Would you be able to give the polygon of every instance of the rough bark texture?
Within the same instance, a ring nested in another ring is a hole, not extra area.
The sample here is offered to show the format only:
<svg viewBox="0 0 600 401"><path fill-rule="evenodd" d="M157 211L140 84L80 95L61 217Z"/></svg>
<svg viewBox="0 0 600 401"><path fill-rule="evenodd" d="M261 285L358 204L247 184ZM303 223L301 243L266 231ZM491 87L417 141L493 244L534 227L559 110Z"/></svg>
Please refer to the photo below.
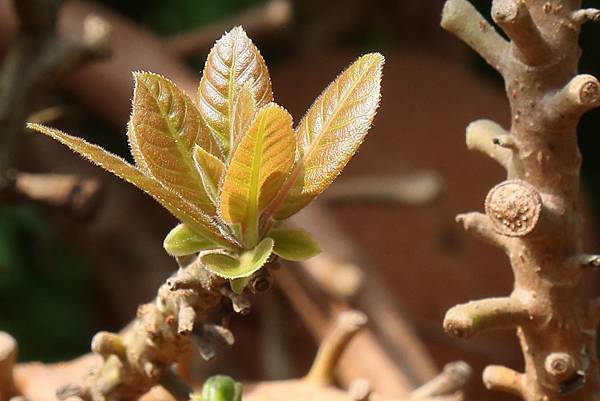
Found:
<svg viewBox="0 0 600 401"><path fill-rule="evenodd" d="M101 401L110 400L135 400L159 383L176 398L186 399L191 390L172 370L173 365L184 361L197 347L204 358L214 357L216 343L233 344L233 336L225 327L208 323L209 312L219 306L224 300L229 299L234 311L240 313L248 312L249 303L243 295L232 294L227 281L214 275L204 268L196 258L183 267L162 285L154 302L140 306L136 319L119 334L104 332L97 333L92 340L92 351L103 357L102 363L91 371L82 384L68 385L58 390L59 399L75 397L85 400ZM266 290L270 285L269 269L263 269L252 277L247 287L249 291Z"/></svg>
<svg viewBox="0 0 600 401"><path fill-rule="evenodd" d="M506 42L466 0L448 0L443 11L442 26L465 41L503 75L511 108L512 124L509 132L491 121L476 121L467 128L467 144L470 149L481 151L497 161L506 169L508 180L491 189L485 203L485 213L467 213L457 217L467 230L504 249L509 258L515 277L514 290L509 297L487 299L456 306L448 311L444 323L446 330L457 336L470 336L483 331L516 327L526 364L524 374L499 366L490 366L484 371L483 379L487 388L512 393L528 401L582 400L600 400L600 381L596 348L597 302L584 293L582 279L585 267L598 265L598 256L582 255L580 240L579 175L581 159L577 144L576 127L582 113L600 104L599 82L590 75L576 75L580 50L577 42L581 24L587 20L598 20L598 10L580 10L580 2L573 0L552 1L540 0L493 0L492 17L511 40Z"/></svg>

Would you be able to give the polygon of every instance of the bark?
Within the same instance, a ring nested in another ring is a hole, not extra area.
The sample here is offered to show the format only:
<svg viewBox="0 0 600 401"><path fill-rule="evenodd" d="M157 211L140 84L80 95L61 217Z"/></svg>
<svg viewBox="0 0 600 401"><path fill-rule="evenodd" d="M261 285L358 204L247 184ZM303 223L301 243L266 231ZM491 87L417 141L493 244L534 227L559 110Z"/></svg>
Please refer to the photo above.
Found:
<svg viewBox="0 0 600 401"><path fill-rule="evenodd" d="M476 121L467 130L467 146L490 156L506 168L508 180L491 189L485 203L485 214L471 213L458 217L465 227L505 250L515 276L514 292L508 297L487 299L457 306L448 311L444 324L449 333L468 337L482 331L505 328L516 328L526 362L523 374L501 366L489 366L484 373L484 382L488 388L515 394L528 401L553 401L575 399L583 401L600 400L600 383L596 347L597 314L593 311L595 303L585 294L582 276L585 268L594 264L595 258L581 254L579 191L581 157L577 145L576 126L583 112L600 105L599 82L591 75L576 75L580 52L578 41L581 24L587 20L599 18L597 10L580 10L580 1L553 2L538 0L493 0L492 17L511 40L503 39L466 0L448 0L443 11L442 26L462 39L503 75L511 110L512 124L508 132L490 121Z"/></svg>

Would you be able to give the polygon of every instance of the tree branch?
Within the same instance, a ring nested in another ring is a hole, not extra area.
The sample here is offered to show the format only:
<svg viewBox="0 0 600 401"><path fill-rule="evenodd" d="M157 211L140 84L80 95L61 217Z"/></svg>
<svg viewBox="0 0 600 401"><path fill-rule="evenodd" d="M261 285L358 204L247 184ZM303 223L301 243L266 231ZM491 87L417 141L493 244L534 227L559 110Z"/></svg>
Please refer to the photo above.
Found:
<svg viewBox="0 0 600 401"><path fill-rule="evenodd" d="M487 389L509 393L523 398L525 393L523 386L523 375L520 373L506 367L495 365L487 366L483 373L483 382Z"/></svg>
<svg viewBox="0 0 600 401"><path fill-rule="evenodd" d="M489 120L477 120L468 125L466 132L466 142L468 149L480 152L495 160L506 169L508 169L512 156L513 151L516 147L512 136L498 124Z"/></svg>
<svg viewBox="0 0 600 401"><path fill-rule="evenodd" d="M494 0L492 4L492 16L494 20L506 33L511 39L517 53L517 57L522 60L525 64L532 65L541 65L547 63L552 56L552 52L532 18L525 2L521 0Z"/></svg>
<svg viewBox="0 0 600 401"><path fill-rule="evenodd" d="M441 26L461 39L484 58L486 62L500 72L504 69L505 57L510 45L467 0L448 0L443 8Z"/></svg>

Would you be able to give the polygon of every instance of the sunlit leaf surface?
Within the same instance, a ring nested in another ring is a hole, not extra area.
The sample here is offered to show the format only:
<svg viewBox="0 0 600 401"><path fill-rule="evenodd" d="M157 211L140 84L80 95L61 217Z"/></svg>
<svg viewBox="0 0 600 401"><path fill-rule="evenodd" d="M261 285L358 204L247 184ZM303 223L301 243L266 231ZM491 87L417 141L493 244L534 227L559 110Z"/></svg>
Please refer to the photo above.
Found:
<svg viewBox="0 0 600 401"><path fill-rule="evenodd" d="M276 217L280 219L288 217L300 210L325 189L327 188L344 167L362 142L374 118L380 97L381 72L384 60L382 55L375 53L362 56L343 72L334 82L330 84L309 109L296 130L297 136L298 157L293 174L287 184L291 186L287 194L283 190L281 198L273 206L277 207L282 199L283 203L276 213Z"/></svg>
<svg viewBox="0 0 600 401"><path fill-rule="evenodd" d="M257 240L258 223L260 211L274 198L289 172L293 163L295 147L295 136L292 127L292 117L282 108L274 104L269 104L258 111L246 134L242 139L235 152L227 168L220 195L220 212L224 221L230 224L240 223L245 237L243 241L248 248L254 246Z"/></svg>
<svg viewBox="0 0 600 401"><path fill-rule="evenodd" d="M270 78L266 65L259 51L249 38L241 27L236 27L219 39L208 55L198 90L198 103L203 116L209 127L220 140L223 150L227 154L230 148L230 123L236 94L245 83L250 83L252 91L257 107L262 107L273 100Z"/></svg>
<svg viewBox="0 0 600 401"><path fill-rule="evenodd" d="M129 139L136 164L143 166L145 170L167 187L208 214L216 214L215 208L201 183L201 179L192 159L192 147L199 146L212 155L220 155L220 150L191 99L166 78L150 73L136 73L132 115L128 133Z"/></svg>
<svg viewBox="0 0 600 401"><path fill-rule="evenodd" d="M119 157L107 151L96 145L91 144L80 138L74 137L55 129L36 124L28 124L28 127L55 139L99 166L134 185L150 195L181 221L187 224L195 231L214 242L228 246L234 245L233 241L226 239L208 217L196 206L190 203L163 185L155 179L147 176L138 169Z"/></svg>

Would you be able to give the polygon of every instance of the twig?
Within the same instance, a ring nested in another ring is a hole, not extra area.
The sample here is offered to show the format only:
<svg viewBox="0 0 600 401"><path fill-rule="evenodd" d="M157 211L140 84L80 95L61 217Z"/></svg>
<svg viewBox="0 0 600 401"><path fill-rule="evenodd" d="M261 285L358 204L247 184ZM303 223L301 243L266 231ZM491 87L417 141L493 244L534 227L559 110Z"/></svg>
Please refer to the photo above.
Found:
<svg viewBox="0 0 600 401"><path fill-rule="evenodd" d="M14 171L8 173L9 185L0 191L0 200L15 202L30 202L62 211L78 217L89 217L96 211L103 197L102 187L96 178L87 178L71 175L47 174L33 174Z"/></svg>
<svg viewBox="0 0 600 401"><path fill-rule="evenodd" d="M357 311L344 311L338 317L335 326L330 332L322 341L312 366L305 379L310 382L323 385L330 385L333 381L335 368L344 350L349 342L354 336L367 322L367 318L364 314Z"/></svg>
<svg viewBox="0 0 600 401"><path fill-rule="evenodd" d="M431 202L439 196L442 188L442 182L438 173L427 171L422 171L395 177L361 176L339 179L318 199L330 203L371 202L376 203L397 203L407 205L420 205Z"/></svg>
<svg viewBox="0 0 600 401"><path fill-rule="evenodd" d="M21 24L21 30L4 63L0 76L0 129L2 133L0 141L0 183L3 187L8 183L6 174L10 165L14 147L18 136L22 131L34 99L68 73L85 62L108 55L110 30L104 21L95 16L89 16L84 23L84 34L77 38L60 38L55 33L55 28L59 3L55 0L48 1L40 0L23 0L17 2L15 7Z"/></svg>
<svg viewBox="0 0 600 401"><path fill-rule="evenodd" d="M178 57L186 58L208 50L219 36L233 26L242 26L252 37L256 37L268 32L275 32L280 30L288 24L292 15L292 6L288 0L269 0L267 3L259 5L229 19L223 20L207 26L203 26L194 30L176 35L166 40L165 49Z"/></svg>

